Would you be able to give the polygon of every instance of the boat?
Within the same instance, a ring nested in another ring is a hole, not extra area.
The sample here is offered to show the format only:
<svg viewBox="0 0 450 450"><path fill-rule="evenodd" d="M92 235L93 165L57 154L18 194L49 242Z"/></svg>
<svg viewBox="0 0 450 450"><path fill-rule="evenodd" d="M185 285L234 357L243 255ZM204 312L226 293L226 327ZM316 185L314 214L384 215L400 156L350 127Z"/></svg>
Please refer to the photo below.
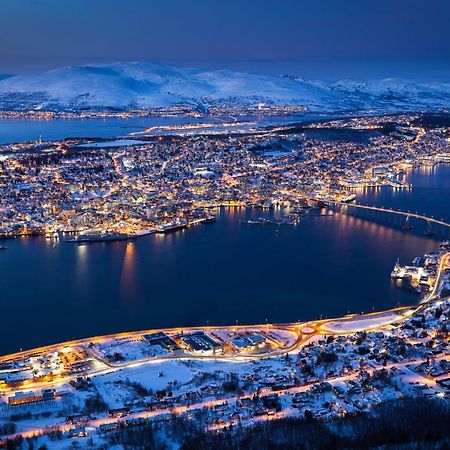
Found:
<svg viewBox="0 0 450 450"><path fill-rule="evenodd" d="M188 224L187 220L179 218L165 224L159 225L157 228L157 232L160 233L166 233L176 231L184 228L188 226Z"/></svg>
<svg viewBox="0 0 450 450"><path fill-rule="evenodd" d="M0 246L0 251L3 250L7 250L7 247L3 246Z"/></svg>
<svg viewBox="0 0 450 450"><path fill-rule="evenodd" d="M312 199L307 199L307 202L308 206L316 208L321 208L325 207L325 203L321 200L320 199L310 198Z"/></svg>
<svg viewBox="0 0 450 450"><path fill-rule="evenodd" d="M397 259L397 261L391 273L391 278L395 278L394 279L398 278L402 278L402 276L400 276L400 272L402 268L400 264L399 259Z"/></svg>
<svg viewBox="0 0 450 450"><path fill-rule="evenodd" d="M154 229L143 229L138 231L137 231L131 234L130 237L138 237L148 235L156 232L156 230Z"/></svg>
<svg viewBox="0 0 450 450"><path fill-rule="evenodd" d="M342 198L341 197L341 202L344 203L349 203L353 202L356 198L356 196L355 194L351 194Z"/></svg>
<svg viewBox="0 0 450 450"><path fill-rule="evenodd" d="M214 216L207 216L202 222L202 223L207 224L216 222L216 217Z"/></svg>
<svg viewBox="0 0 450 450"><path fill-rule="evenodd" d="M403 189L410 189L412 188L412 184L406 183L394 178L387 180L388 185L392 186L391 187Z"/></svg>
<svg viewBox="0 0 450 450"><path fill-rule="evenodd" d="M120 241L127 240L132 237L127 234L125 234L108 231L88 231L90 232L85 232L79 235L74 239L67 240L66 242L73 243L80 243L99 242L103 242Z"/></svg>
<svg viewBox="0 0 450 450"><path fill-rule="evenodd" d="M407 280L407 281L411 279L411 272L410 274L411 269L415 269L415 267L406 266L406 267L401 266L398 259L391 273L391 279Z"/></svg>

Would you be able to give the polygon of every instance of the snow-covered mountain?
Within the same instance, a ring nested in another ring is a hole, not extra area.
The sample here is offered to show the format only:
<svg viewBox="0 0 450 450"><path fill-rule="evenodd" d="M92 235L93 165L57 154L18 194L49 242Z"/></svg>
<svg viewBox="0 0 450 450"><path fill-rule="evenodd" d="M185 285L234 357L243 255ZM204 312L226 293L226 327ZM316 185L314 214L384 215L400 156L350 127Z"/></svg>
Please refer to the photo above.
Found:
<svg viewBox="0 0 450 450"><path fill-rule="evenodd" d="M337 82L309 81L289 76L279 77L222 70L207 70L141 62L62 68L38 75L0 76L0 110L27 110L31 109L66 110L146 109L179 105L187 105L203 108L213 104L236 105L255 105L262 103L277 105L297 105L306 107L310 111L361 111L365 110L388 111L425 110L447 108L450 103L450 83L440 82L417 82L392 79L372 81L355 81L345 80Z"/></svg>

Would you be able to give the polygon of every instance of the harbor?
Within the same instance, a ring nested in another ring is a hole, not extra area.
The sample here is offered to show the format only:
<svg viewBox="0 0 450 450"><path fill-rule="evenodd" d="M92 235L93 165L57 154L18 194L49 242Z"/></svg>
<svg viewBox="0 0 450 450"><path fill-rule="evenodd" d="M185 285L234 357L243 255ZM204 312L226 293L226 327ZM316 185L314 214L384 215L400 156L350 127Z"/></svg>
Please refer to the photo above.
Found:
<svg viewBox="0 0 450 450"><path fill-rule="evenodd" d="M417 302L418 292L397 288L397 280L389 278L395 260L407 265L418 255L427 254L448 237L450 177L449 166L442 161L442 150L447 143L440 132L432 130L421 136L415 128L410 134L420 136L420 143L407 145L407 159L397 148L405 148L405 140L370 128L380 119L359 118L349 125L364 126L370 139L378 138L369 145L358 130L356 141L329 140L348 135L341 122L330 122L327 129L303 128L312 137L296 135L291 144L289 127L231 138L214 135L198 137L159 137L142 144L146 137L117 141L127 146L101 149L94 145L106 139L75 139L65 143L21 144L11 146L4 166L17 177L15 184L4 185L5 206L0 231L8 250L0 253L0 267L3 274L3 304L17 320L3 325L0 351L6 352L85 336L153 327L198 326L208 324L283 322L381 310ZM296 151L258 151L254 144L268 139L269 132L275 150L278 142L298 147ZM32 174L16 171L15 164L44 160L44 170ZM342 155L362 145L356 165ZM350 189L345 180L364 180L373 186ZM79 175L80 163L93 178L86 184ZM392 177L413 188L395 188L387 183ZM57 190L46 178L57 180ZM37 200L38 193L47 199L46 203ZM238 145L231 153L233 142Z"/></svg>

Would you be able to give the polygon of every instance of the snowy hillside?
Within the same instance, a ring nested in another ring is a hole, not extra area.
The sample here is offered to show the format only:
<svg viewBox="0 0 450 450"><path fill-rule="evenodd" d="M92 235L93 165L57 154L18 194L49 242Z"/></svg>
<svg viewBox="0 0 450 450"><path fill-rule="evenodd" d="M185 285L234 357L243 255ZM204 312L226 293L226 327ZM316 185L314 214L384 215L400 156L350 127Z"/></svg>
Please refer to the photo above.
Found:
<svg viewBox="0 0 450 450"><path fill-rule="evenodd" d="M306 107L309 111L359 111L364 110L397 111L424 109L439 109L448 107L450 103L450 83L412 82L391 79L367 82L343 81L332 83L305 80L288 76L278 77L221 70L206 70L140 62L63 68L38 75L11 76L0 80L0 110L22 110L35 109L66 110L145 109L178 105L190 105L194 107L206 107L212 104L241 105L255 105L262 102L275 105L297 105Z"/></svg>

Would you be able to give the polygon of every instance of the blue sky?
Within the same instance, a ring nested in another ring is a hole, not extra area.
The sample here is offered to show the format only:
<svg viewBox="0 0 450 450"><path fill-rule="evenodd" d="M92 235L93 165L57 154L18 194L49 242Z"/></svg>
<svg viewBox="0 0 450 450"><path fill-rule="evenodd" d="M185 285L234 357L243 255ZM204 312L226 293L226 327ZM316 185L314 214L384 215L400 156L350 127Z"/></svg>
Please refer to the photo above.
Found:
<svg viewBox="0 0 450 450"><path fill-rule="evenodd" d="M41 71L65 65L140 59L166 61L208 66L229 67L247 65L254 70L277 70L276 61L302 62L304 67L314 61L326 72L331 67L346 67L347 63L369 62L374 68L382 62L393 67L406 63L415 67L437 65L447 65L450 59L450 1L446 0L239 0L0 0L0 72L7 73Z"/></svg>

